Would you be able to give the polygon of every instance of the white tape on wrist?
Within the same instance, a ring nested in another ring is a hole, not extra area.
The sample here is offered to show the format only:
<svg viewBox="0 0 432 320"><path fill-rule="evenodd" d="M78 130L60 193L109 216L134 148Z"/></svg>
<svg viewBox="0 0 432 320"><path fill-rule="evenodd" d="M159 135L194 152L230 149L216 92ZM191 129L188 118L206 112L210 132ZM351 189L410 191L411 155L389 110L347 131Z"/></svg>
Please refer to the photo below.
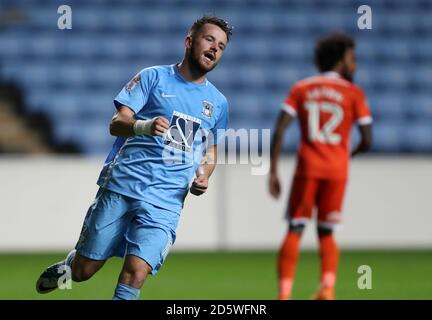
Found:
<svg viewBox="0 0 432 320"><path fill-rule="evenodd" d="M137 135L151 135L151 129L152 125L156 118L152 118L154 119L146 120L136 120L133 126L133 130L136 136Z"/></svg>
<svg viewBox="0 0 432 320"><path fill-rule="evenodd" d="M198 177L205 174L204 169L202 165L201 165L197 168L196 172L196 176Z"/></svg>

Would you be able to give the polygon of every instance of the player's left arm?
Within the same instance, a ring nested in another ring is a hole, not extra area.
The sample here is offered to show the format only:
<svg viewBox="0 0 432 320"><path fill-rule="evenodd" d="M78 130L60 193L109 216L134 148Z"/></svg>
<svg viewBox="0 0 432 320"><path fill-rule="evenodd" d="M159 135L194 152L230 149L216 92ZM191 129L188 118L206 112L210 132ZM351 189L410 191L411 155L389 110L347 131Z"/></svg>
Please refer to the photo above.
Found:
<svg viewBox="0 0 432 320"><path fill-rule="evenodd" d="M354 149L351 153L351 158L358 154L365 152L369 150L372 144L372 117L368 103L365 95L363 91L359 88L357 88L355 101L354 106L354 112L355 118L359 128L361 139L358 145Z"/></svg>
<svg viewBox="0 0 432 320"><path fill-rule="evenodd" d="M370 124L366 124L364 125L359 125L359 130L361 135L361 139L359 143L356 147L351 153L351 157L353 157L358 154L361 153L365 152L369 150L372 144L372 125Z"/></svg>
<svg viewBox="0 0 432 320"><path fill-rule="evenodd" d="M221 103L221 111L214 126L209 133L207 138L208 143L205 152L205 154L201 160L201 163L196 172L196 177L193 182L190 188L190 192L195 195L199 196L207 191L209 179L213 172L216 166L217 162L217 145L225 135L227 130L229 114L228 110L229 108L227 100L226 101L225 97Z"/></svg>
<svg viewBox="0 0 432 320"><path fill-rule="evenodd" d="M206 154L203 158L200 165L197 170L196 175L198 176L194 180L189 191L193 194L198 196L206 192L208 187L209 179L213 172L216 166L217 160L217 144L207 147Z"/></svg>

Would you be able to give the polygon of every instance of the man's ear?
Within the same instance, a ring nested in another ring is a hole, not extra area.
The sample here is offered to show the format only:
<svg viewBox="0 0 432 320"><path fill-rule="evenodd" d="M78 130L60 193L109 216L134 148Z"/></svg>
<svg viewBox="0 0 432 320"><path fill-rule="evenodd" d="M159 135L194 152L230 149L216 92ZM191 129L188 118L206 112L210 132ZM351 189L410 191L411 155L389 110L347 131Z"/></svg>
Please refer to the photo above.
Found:
<svg viewBox="0 0 432 320"><path fill-rule="evenodd" d="M351 55L352 57L353 53L352 49L347 49L345 52L342 62L346 65L348 65L351 60Z"/></svg>
<svg viewBox="0 0 432 320"><path fill-rule="evenodd" d="M336 64L333 68L333 70L340 70L345 68L346 62L345 63L346 59L346 56L344 56L343 59L342 59L338 62Z"/></svg>
<svg viewBox="0 0 432 320"><path fill-rule="evenodd" d="M185 47L186 49L190 49L192 45L192 37L189 35L188 35L185 40Z"/></svg>

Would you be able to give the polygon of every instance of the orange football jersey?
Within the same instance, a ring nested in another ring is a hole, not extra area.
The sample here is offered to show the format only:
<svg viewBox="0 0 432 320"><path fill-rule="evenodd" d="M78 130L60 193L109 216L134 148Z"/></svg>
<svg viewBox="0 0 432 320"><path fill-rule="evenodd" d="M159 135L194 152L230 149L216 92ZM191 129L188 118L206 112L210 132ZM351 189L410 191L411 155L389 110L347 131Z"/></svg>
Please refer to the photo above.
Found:
<svg viewBox="0 0 432 320"><path fill-rule="evenodd" d="M294 116L298 116L300 124L301 136L301 141L298 151L298 158L296 176L303 176L327 179L346 179L348 174L348 166L350 154L350 138L352 126L357 122L361 125L370 124L372 119L364 93L360 87L344 79L337 72L328 72L296 82L289 95L283 103L283 110Z"/></svg>

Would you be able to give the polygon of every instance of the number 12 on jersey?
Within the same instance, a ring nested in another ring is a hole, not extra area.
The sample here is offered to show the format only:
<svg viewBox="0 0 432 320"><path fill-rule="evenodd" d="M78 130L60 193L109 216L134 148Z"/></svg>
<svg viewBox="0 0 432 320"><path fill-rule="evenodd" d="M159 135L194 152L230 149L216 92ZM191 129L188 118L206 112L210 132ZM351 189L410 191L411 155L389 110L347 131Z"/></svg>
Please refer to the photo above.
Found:
<svg viewBox="0 0 432 320"><path fill-rule="evenodd" d="M330 144L339 144L341 141L341 135L333 131L338 127L342 120L344 115L343 109L338 105L334 103L328 102L307 101L304 105L305 108L308 112L308 137L311 142L318 142ZM320 118L321 112L331 113L331 116L328 121L326 121L320 130Z"/></svg>

